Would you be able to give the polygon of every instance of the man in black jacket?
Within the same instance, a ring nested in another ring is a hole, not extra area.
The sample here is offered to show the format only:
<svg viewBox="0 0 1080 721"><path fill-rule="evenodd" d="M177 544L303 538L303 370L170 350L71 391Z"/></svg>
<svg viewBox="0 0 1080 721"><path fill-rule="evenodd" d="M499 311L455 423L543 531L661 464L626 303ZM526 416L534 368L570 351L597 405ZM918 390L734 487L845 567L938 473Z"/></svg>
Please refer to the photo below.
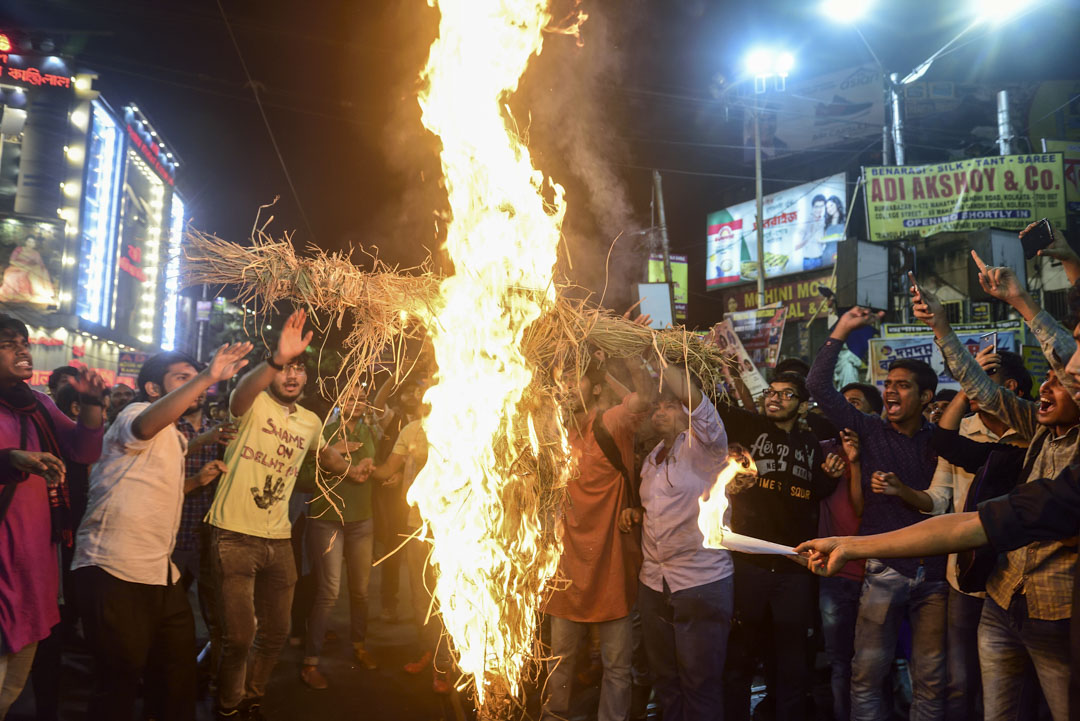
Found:
<svg viewBox="0 0 1080 721"><path fill-rule="evenodd" d="M717 406L731 443L743 446L757 465L758 477L754 485L731 495L731 529L737 533L787 545L795 545L805 533L816 534L819 502L831 493L844 469L843 459L833 454L823 465L817 436L798 427L799 412L809 398L803 377L794 372L778 372L765 392L765 414L742 410L731 405ZM735 553L735 623L729 643L729 661L724 685L728 715L737 721L749 719L750 685L759 649L768 649L775 655L776 681L770 684L770 694L776 701L776 720L804 719L809 677L807 629L811 626L817 583L805 569L779 556ZM836 476L824 472L827 466Z"/></svg>

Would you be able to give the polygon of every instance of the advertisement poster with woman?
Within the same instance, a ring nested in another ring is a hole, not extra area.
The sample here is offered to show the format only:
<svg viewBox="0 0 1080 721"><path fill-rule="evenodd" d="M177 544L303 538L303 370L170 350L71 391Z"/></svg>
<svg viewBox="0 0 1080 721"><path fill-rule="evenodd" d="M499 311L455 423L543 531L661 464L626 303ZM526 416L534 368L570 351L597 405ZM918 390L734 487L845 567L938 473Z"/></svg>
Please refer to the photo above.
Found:
<svg viewBox="0 0 1080 721"><path fill-rule="evenodd" d="M842 173L765 196L763 203L764 264L766 279L834 266L839 243L843 240L847 215L846 175ZM751 200L707 215L707 259L706 284L709 289L757 279L758 268L756 226L756 200Z"/></svg>

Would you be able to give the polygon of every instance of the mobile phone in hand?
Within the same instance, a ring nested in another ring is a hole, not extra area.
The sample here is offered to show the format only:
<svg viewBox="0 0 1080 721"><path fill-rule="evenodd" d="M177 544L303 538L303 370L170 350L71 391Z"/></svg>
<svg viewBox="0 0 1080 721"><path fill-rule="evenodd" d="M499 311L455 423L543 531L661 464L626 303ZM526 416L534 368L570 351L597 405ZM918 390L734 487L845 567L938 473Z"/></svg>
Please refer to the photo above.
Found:
<svg viewBox="0 0 1080 721"><path fill-rule="evenodd" d="M922 302L922 293L921 289L918 284L912 271L908 271L907 276L909 281L910 287L914 288L914 294L917 298L918 302Z"/></svg>
<svg viewBox="0 0 1080 721"><path fill-rule="evenodd" d="M1026 259L1031 259L1036 257L1039 251L1051 245L1054 239L1051 225L1049 219L1043 218L1037 222L1036 226L1029 230L1021 237L1021 241L1024 253Z"/></svg>
<svg viewBox="0 0 1080 721"><path fill-rule="evenodd" d="M997 353L997 332L991 332L981 335L979 338L979 352L983 351L988 348L992 348L991 353Z"/></svg>

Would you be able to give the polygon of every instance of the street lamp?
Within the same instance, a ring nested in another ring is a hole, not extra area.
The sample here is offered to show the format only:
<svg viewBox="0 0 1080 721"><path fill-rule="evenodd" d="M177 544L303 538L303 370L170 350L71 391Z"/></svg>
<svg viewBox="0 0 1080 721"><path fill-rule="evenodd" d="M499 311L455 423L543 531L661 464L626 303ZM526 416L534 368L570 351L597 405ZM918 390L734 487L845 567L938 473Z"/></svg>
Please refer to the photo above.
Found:
<svg viewBox="0 0 1080 721"><path fill-rule="evenodd" d="M884 91L883 164L889 165L888 150L890 135L893 143L895 165L904 165L905 157L903 134L903 105L900 91L903 87L920 79L937 59L947 52L972 29L987 21L999 24L1042 0L975 0L973 7L975 11L975 19L966 26L943 46L902 78L896 73L887 73L878 57L864 35L853 21L868 9L871 0L822 0L819 7L821 12L836 22L850 22L877 65L883 79ZM891 107L891 128L889 117Z"/></svg>
<svg viewBox="0 0 1080 721"><path fill-rule="evenodd" d="M765 48L755 48L747 54L745 63L747 71L754 76L755 98L753 109L755 152L756 212L757 280L758 309L765 307L765 266L762 167L759 110L757 97L766 91L768 79L773 78L776 91L784 90L787 77L794 65L794 56L788 52Z"/></svg>

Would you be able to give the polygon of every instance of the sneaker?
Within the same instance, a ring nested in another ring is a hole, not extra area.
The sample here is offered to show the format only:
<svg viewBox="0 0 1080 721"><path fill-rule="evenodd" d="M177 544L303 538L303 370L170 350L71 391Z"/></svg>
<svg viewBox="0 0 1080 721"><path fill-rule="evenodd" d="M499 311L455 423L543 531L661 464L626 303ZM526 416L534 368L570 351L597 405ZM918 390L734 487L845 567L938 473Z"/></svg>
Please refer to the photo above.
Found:
<svg viewBox="0 0 1080 721"><path fill-rule="evenodd" d="M451 689L451 685L448 681L446 672L433 672L433 678L432 689L434 693L444 695L449 693Z"/></svg>
<svg viewBox="0 0 1080 721"><path fill-rule="evenodd" d="M406 664L404 667L405 672L413 675L418 674L426 668L433 658L433 655L431 651L427 651L417 660Z"/></svg>
<svg viewBox="0 0 1080 721"><path fill-rule="evenodd" d="M322 690L328 688L328 682L324 675L319 670L318 666L314 665L305 665L301 667L300 676L301 680L309 687L316 690Z"/></svg>
<svg viewBox="0 0 1080 721"><path fill-rule="evenodd" d="M364 647L363 642L354 642L354 660L363 668L367 670L372 670L376 668L376 664L374 658Z"/></svg>

